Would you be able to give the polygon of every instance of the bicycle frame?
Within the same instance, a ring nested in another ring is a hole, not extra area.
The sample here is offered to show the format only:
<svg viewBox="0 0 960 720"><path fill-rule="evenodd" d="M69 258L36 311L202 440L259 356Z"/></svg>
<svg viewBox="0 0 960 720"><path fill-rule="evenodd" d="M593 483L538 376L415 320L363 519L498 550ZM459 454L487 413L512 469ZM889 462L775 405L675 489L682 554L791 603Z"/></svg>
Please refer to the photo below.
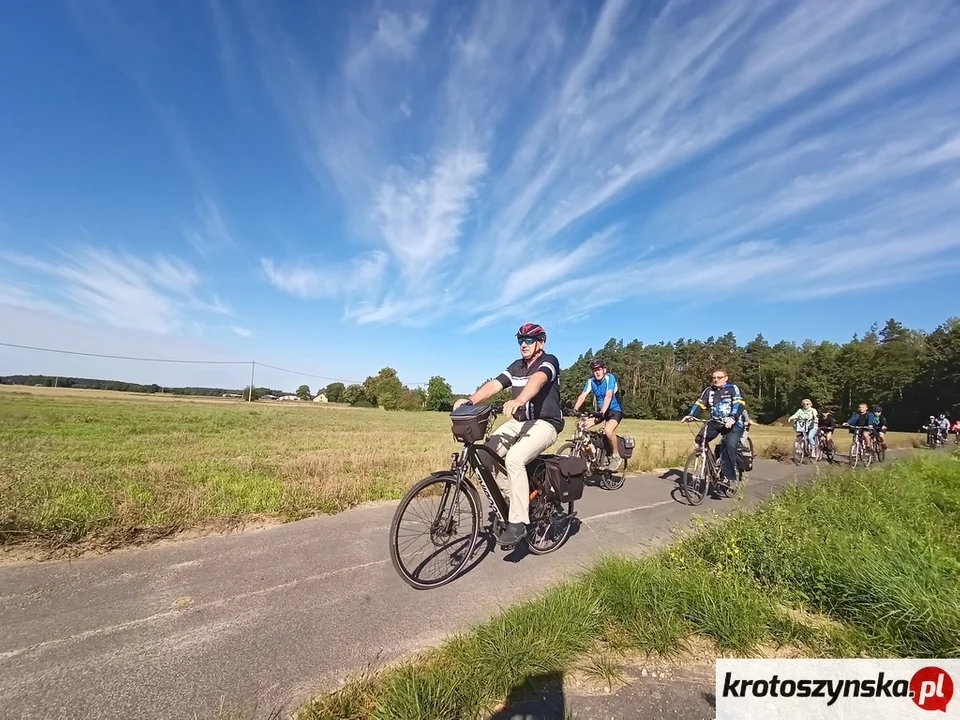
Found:
<svg viewBox="0 0 960 720"><path fill-rule="evenodd" d="M704 460L704 468L711 474L711 482L719 482L721 475L722 456L718 453L714 452L706 438L705 430L702 443L696 439L700 431L698 430L694 435L694 442ZM712 418L706 421L695 418L692 420L701 424L704 428L711 423L720 426L723 424ZM714 441L723 437L718 434Z"/></svg>
<svg viewBox="0 0 960 720"><path fill-rule="evenodd" d="M576 451L584 458L583 449L588 446L593 446L593 440L596 439L601 443L601 447L596 447L596 452L602 453L606 453L606 449L602 446L605 436L603 421L599 420L590 427L598 426L602 429L596 430L587 428L585 420L591 416L589 414L578 419L575 433L569 441L574 443ZM599 457L585 458L592 468L594 459L599 459ZM593 439L591 436L597 436ZM589 453L592 456L593 452Z"/></svg>
<svg viewBox="0 0 960 720"><path fill-rule="evenodd" d="M853 443L857 458L862 458L866 459L867 447L863 437L865 432L871 431L871 428L863 426L855 426L851 428L854 430L854 439ZM873 450L871 447L870 451L872 454Z"/></svg>
<svg viewBox="0 0 960 720"><path fill-rule="evenodd" d="M508 511L506 500L495 478L481 458L482 452L488 456L495 470L506 474L505 460L484 444L492 433L488 431L481 443L464 443L459 453L453 453L450 472L456 475L457 481L452 504L451 502L444 523L452 522L452 514L464 482L475 490L476 485L467 474L468 469L475 473L480 486L501 523L507 523ZM447 507L446 498L443 498L439 508ZM495 412L487 427L491 427L496 417ZM445 492L449 492L449 485Z"/></svg>

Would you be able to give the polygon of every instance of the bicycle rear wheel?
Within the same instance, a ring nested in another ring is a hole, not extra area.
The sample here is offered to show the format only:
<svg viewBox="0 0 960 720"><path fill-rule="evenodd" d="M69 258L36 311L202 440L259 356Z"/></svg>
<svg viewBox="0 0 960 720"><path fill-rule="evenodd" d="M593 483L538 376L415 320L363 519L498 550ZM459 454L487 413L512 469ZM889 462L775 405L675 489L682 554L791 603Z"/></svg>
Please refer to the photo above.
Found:
<svg viewBox="0 0 960 720"><path fill-rule="evenodd" d="M532 498L529 505L529 522L526 538L528 548L531 553L537 555L544 555L559 549L568 539L572 528L574 505L573 501L564 503L547 496L544 491L546 487L545 468L543 463L537 463L530 481Z"/></svg>
<svg viewBox="0 0 960 720"><path fill-rule="evenodd" d="M391 523L389 549L393 567L405 582L416 589L433 589L446 584L455 578L471 559L479 537L481 507L478 494L471 484L464 479L457 492L457 479L451 472L427 477L416 483L401 500ZM406 550L412 550L415 558L422 555L422 560L405 560ZM425 573L433 567L439 574L431 578Z"/></svg>
<svg viewBox="0 0 960 720"><path fill-rule="evenodd" d="M695 450L688 456L680 483L681 491L690 505L699 505L705 497L709 487L708 471L704 459L704 455L702 451Z"/></svg>
<svg viewBox="0 0 960 720"><path fill-rule="evenodd" d="M875 453L877 462L883 462L885 458L886 449L878 437L875 444L876 449Z"/></svg>

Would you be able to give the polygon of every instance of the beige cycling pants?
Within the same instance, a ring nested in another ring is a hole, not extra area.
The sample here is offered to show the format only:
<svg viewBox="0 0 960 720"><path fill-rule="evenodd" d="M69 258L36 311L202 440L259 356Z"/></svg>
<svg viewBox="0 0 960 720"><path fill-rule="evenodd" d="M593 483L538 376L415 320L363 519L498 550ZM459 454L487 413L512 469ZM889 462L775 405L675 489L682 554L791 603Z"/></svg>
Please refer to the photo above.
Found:
<svg viewBox="0 0 960 720"><path fill-rule="evenodd" d="M505 480L500 472L495 473L497 484L509 500L509 522L529 524L529 486L525 465L556 442L558 435L556 429L544 420L525 421L521 422L511 418L488 437L487 446L505 460L507 476Z"/></svg>

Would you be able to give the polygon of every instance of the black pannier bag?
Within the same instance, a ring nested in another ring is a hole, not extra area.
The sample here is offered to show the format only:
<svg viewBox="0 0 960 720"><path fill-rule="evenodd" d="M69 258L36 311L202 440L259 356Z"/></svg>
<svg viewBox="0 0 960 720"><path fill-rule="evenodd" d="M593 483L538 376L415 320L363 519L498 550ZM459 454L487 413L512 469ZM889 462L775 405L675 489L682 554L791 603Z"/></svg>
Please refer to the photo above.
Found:
<svg viewBox="0 0 960 720"><path fill-rule="evenodd" d="M635 440L629 436L623 436L617 435L618 451L619 456L624 459L628 459L632 457L635 445Z"/></svg>
<svg viewBox="0 0 960 720"><path fill-rule="evenodd" d="M547 494L554 499L564 502L576 501L582 497L584 489L584 481L587 470L587 463L583 458L574 456L553 456L544 456L546 484Z"/></svg>
<svg viewBox="0 0 960 720"><path fill-rule="evenodd" d="M477 405L465 404L450 413L452 421L452 430L453 436L458 442L467 443L474 443L482 440L485 436L491 416L492 408L488 405Z"/></svg>

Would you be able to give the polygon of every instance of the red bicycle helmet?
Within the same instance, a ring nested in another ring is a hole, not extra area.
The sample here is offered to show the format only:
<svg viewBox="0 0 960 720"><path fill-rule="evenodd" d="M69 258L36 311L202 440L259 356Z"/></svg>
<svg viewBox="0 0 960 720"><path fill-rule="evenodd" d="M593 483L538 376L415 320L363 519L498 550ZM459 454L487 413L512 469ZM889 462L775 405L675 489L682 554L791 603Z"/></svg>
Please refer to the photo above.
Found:
<svg viewBox="0 0 960 720"><path fill-rule="evenodd" d="M522 337L532 337L541 341L546 341L546 332L539 324L533 323L524 323L518 330L516 336L518 339Z"/></svg>

